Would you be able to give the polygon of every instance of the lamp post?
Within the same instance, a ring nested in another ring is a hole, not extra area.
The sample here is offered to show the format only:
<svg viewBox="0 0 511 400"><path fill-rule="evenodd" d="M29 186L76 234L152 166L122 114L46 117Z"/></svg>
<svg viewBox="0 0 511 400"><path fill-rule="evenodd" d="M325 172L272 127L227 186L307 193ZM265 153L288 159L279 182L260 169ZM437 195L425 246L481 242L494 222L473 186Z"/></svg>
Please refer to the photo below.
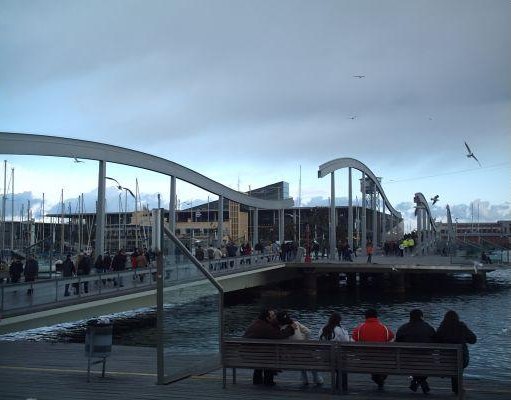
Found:
<svg viewBox="0 0 511 400"><path fill-rule="evenodd" d="M116 179L109 177L105 177L105 179L111 180L115 182L117 185L117 189L121 191L124 190L125 192L125 197L124 218L124 237L125 235L124 242L124 247L126 250L127 246L127 196L128 192L134 199L136 204L136 197L130 189L122 186ZM119 226L120 224L120 214L119 216Z"/></svg>

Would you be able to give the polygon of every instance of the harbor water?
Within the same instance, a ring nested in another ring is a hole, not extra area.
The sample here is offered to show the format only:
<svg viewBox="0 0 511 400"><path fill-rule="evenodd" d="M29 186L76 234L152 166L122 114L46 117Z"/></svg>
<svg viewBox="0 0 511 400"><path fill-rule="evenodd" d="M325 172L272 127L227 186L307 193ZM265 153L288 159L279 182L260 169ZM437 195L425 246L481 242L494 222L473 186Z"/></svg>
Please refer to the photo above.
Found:
<svg viewBox="0 0 511 400"><path fill-rule="evenodd" d="M226 336L241 336L246 328L264 306L288 310L292 317L312 329L314 339L333 311L339 312L342 316L344 326L350 331L363 320L364 311L370 307L377 308L381 320L396 333L399 326L408 321L408 314L411 309L418 308L423 309L425 320L434 327L438 327L446 311L451 309L457 311L461 318L477 335L477 343L469 346L471 363L465 371L465 376L508 382L511 378L511 270L497 270L487 275L487 289L477 290L472 287L470 277L448 277L439 281L433 280L419 287L413 287L404 294L396 294L379 286L358 287L352 290L341 282L339 290L327 293L321 291L320 286L316 297L305 296L300 290L265 290L255 296L236 296L236 300L227 297L224 315ZM155 312L152 308L111 316L114 321L114 345L155 346L157 337ZM208 313L205 307L190 306L181 309L180 321L187 321L179 330L183 342L200 351L210 346L217 336L217 327L212 321L218 318L214 312ZM26 340L83 342L86 321L82 321L0 336L0 340L22 341ZM169 311L166 322L172 324L172 315Z"/></svg>

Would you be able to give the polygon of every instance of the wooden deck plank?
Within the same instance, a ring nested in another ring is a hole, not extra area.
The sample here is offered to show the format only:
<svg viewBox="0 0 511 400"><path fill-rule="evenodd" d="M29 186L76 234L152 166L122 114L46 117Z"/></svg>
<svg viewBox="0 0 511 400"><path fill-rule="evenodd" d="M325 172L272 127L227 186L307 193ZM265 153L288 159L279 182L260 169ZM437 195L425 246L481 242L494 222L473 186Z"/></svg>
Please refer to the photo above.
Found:
<svg viewBox="0 0 511 400"><path fill-rule="evenodd" d="M406 377L389 377L385 392L378 392L367 374L350 374L350 391L347 396L331 395L327 384L322 388L300 389L299 372L284 372L277 377L278 386L271 388L251 385L251 370L238 370L238 383L233 386L229 370L227 389L222 389L221 370L201 376L196 376L168 385L156 385L156 354L154 348L140 347L114 346L112 356L107 360L106 378L101 378L98 365L94 367L90 383L86 382L87 359L84 354L84 344L28 342L0 342L0 398L8 400L25 400L29 398L40 400L68 399L73 400L122 400L199 399L228 400L232 399L249 400L275 399L279 400L304 399L338 399L342 398L361 399L416 399L423 394L410 393ZM508 400L511 395L511 384L486 380L465 379L467 391L466 398L475 400L484 399ZM449 379L430 378L431 393L428 399L453 399ZM322 374L327 382L329 374Z"/></svg>

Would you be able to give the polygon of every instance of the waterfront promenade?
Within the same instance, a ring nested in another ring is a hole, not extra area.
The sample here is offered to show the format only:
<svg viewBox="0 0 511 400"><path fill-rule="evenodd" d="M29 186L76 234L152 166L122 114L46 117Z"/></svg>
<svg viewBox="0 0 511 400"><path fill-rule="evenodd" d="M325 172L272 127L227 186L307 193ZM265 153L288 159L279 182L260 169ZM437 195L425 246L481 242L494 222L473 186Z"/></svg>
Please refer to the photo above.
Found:
<svg viewBox="0 0 511 400"><path fill-rule="evenodd" d="M227 389L222 389L221 369L201 376L194 376L169 385L156 385L156 353L154 348L146 347L113 346L112 356L108 358L105 378L101 378L100 367L95 365L89 384L86 375L87 363L83 344L35 342L0 342L0 381L1 399L18 400L34 399L41 400L66 399L79 400L102 399L116 400L137 399L219 399L226 400L233 399L248 400L275 399L287 400L296 399L334 399L343 398L367 400L372 399L412 399L423 398L422 393L413 393L409 390L407 377L389 376L384 392L377 391L367 375L350 375L350 389L347 395L331 394L328 382L321 388L300 389L299 372L284 372L277 377L278 386L271 388L251 385L251 370L238 370L238 383L234 386L229 379ZM472 400L486 399L497 400L509 399L511 395L511 382L492 381L490 377L483 379L465 378L466 398ZM427 399L451 399L456 397L450 392L450 383L449 379L430 378L431 391Z"/></svg>

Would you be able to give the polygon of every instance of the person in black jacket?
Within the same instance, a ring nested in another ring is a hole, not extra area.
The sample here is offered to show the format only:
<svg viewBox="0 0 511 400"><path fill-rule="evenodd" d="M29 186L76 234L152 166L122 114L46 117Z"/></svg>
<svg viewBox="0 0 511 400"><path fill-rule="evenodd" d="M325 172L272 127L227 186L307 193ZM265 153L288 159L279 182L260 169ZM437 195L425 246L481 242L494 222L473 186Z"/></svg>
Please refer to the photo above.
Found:
<svg viewBox="0 0 511 400"><path fill-rule="evenodd" d="M436 342L443 343L462 344L463 348L463 368L467 367L469 363L469 353L467 343L471 344L475 344L477 340L476 336L467 326L464 322L460 321L458 314L452 310L448 310L444 316L444 318L436 332L435 338ZM458 392L458 379L454 376L451 380L452 391L457 394Z"/></svg>
<svg viewBox="0 0 511 400"><path fill-rule="evenodd" d="M263 309L256 320L248 327L243 337L255 339L285 339L294 334L295 328L295 324L289 324L286 328L281 330L278 324L275 311L268 309ZM275 386L274 377L277 373L276 371L269 369L262 370L260 369L255 369L253 375L253 384L256 385L262 383L267 386Z"/></svg>
<svg viewBox="0 0 511 400"><path fill-rule="evenodd" d="M67 254L66 259L62 264L62 275L64 278L73 277L76 273L76 268L71 258L71 254ZM69 296L69 288L70 284L66 282L65 287L65 291L64 296ZM76 286L75 289L75 294L78 294L76 290Z"/></svg>
<svg viewBox="0 0 511 400"><path fill-rule="evenodd" d="M26 261L24 270L25 282L32 282L36 280L38 276L39 268L38 262L37 261L32 254L28 255L28 256ZM27 289L27 295L32 295L33 291L33 287L31 285L31 287Z"/></svg>
<svg viewBox="0 0 511 400"><path fill-rule="evenodd" d="M414 309L410 311L410 318L409 322L401 326L396 333L396 342L405 342L428 343L434 342L436 333L434 328L429 324L423 320L423 312L419 309ZM409 387L412 391L416 392L419 385L420 385L424 394L427 394L430 390L427 380L427 376L413 376Z"/></svg>
<svg viewBox="0 0 511 400"><path fill-rule="evenodd" d="M12 261L9 268L10 282L13 283L19 283L21 276L23 272L23 264L19 257L15 256Z"/></svg>

